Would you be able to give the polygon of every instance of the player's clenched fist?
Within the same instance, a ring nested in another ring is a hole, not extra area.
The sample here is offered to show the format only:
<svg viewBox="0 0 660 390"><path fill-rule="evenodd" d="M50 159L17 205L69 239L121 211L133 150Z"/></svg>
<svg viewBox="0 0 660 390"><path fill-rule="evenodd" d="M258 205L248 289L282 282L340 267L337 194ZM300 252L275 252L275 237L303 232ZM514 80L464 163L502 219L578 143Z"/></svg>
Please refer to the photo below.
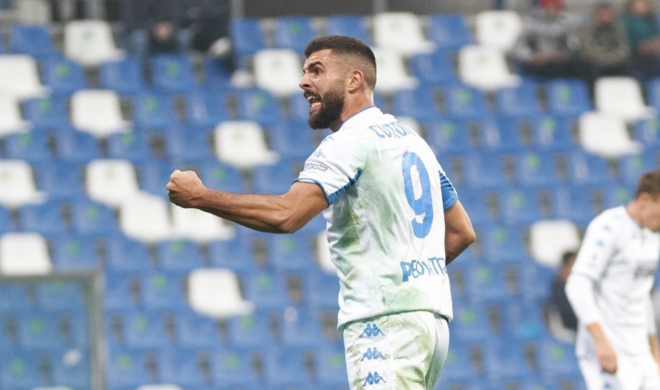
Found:
<svg viewBox="0 0 660 390"><path fill-rule="evenodd" d="M207 189L194 171L184 171L176 170L170 175L170 180L166 187L168 191L169 198L171 202L181 207L186 208L195 207L195 202L200 199L200 198Z"/></svg>

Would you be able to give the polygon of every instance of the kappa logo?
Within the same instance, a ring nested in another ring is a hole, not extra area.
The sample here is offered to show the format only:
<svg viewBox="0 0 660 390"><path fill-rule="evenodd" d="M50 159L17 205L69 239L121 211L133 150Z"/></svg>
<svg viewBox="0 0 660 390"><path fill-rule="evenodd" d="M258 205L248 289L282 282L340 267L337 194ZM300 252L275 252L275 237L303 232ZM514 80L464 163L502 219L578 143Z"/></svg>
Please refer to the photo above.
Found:
<svg viewBox="0 0 660 390"><path fill-rule="evenodd" d="M380 376L377 372L369 372L368 376L365 379L363 386L378 384L382 381L383 383L387 383L384 378Z"/></svg>
<svg viewBox="0 0 660 390"><path fill-rule="evenodd" d="M359 336L360 338L367 337L373 337L381 335L381 336L385 336L385 334L380 330L376 324L374 324L368 323L365 328L361 335Z"/></svg>
<svg viewBox="0 0 660 390"><path fill-rule="evenodd" d="M362 361L366 360L364 359L371 360L386 359L386 357L375 347L373 348L368 348L368 349L363 356L364 357L360 360Z"/></svg>
<svg viewBox="0 0 660 390"><path fill-rule="evenodd" d="M319 158L324 157L325 157L324 153L323 153L322 149L319 148L313 155L313 157Z"/></svg>

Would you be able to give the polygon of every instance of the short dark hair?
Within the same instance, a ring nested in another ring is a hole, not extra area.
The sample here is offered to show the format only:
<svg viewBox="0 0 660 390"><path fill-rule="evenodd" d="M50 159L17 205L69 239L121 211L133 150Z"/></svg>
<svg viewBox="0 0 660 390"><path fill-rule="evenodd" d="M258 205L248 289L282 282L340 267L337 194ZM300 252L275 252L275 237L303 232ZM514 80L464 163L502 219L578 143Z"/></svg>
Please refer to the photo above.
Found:
<svg viewBox="0 0 660 390"><path fill-rule="evenodd" d="M375 56L371 48L361 40L347 36L331 35L316 38L310 41L306 46L304 50L305 59L313 53L323 50L331 49L334 54L354 56L365 61L373 68L373 78L365 74L365 81L369 87L374 88L376 81L376 61Z"/></svg>
<svg viewBox="0 0 660 390"><path fill-rule="evenodd" d="M643 193L647 193L651 195L654 199L660 194L660 170L653 170L643 174L638 183L636 193L636 197L638 197Z"/></svg>

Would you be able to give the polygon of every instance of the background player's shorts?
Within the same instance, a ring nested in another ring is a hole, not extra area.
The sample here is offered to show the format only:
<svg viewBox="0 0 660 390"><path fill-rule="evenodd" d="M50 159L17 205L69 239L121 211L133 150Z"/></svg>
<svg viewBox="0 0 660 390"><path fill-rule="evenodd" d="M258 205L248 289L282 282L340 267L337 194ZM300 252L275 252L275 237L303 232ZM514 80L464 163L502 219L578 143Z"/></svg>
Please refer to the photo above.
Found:
<svg viewBox="0 0 660 390"><path fill-rule="evenodd" d="M608 374L603 372L596 357L584 357L579 359L579 365L587 386L587 390L600 390L604 389L619 390L660 390L660 372L656 363L651 355L647 354L639 357L629 357L617 355L617 371L615 375Z"/></svg>
<svg viewBox="0 0 660 390"><path fill-rule="evenodd" d="M437 381L446 358L449 344L449 332L446 318L424 311L417 311L383 316L367 320L352 322L345 327L343 334L346 351L346 360L350 390L431 390Z"/></svg>

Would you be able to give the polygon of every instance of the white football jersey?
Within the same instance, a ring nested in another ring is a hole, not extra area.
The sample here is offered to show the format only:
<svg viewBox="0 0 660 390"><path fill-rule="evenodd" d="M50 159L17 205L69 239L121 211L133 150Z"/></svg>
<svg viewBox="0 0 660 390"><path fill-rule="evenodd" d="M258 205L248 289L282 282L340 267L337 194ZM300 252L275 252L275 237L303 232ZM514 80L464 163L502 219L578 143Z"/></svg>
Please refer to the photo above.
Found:
<svg viewBox="0 0 660 390"><path fill-rule="evenodd" d="M594 282L594 298L602 320L600 324L605 334L617 353L633 356L649 353L648 335L654 321L650 307L650 295L654 282L654 277L660 254L660 235L638 225L629 215L623 205L603 212L590 223L571 274L579 274L587 277ZM585 324L580 324L576 344L576 352L578 356L595 356L593 336L586 330Z"/></svg>
<svg viewBox="0 0 660 390"><path fill-rule="evenodd" d="M445 235L444 210L456 203L457 195L429 146L420 136L390 115L383 114L378 108L371 106L345 121L339 131L328 136L308 159L297 181L316 183L322 188L330 205L325 213L331 257L340 280L339 313L339 328L352 321L393 313L422 310L434 312L452 319L452 307L449 280L446 272L444 240Z"/></svg>

